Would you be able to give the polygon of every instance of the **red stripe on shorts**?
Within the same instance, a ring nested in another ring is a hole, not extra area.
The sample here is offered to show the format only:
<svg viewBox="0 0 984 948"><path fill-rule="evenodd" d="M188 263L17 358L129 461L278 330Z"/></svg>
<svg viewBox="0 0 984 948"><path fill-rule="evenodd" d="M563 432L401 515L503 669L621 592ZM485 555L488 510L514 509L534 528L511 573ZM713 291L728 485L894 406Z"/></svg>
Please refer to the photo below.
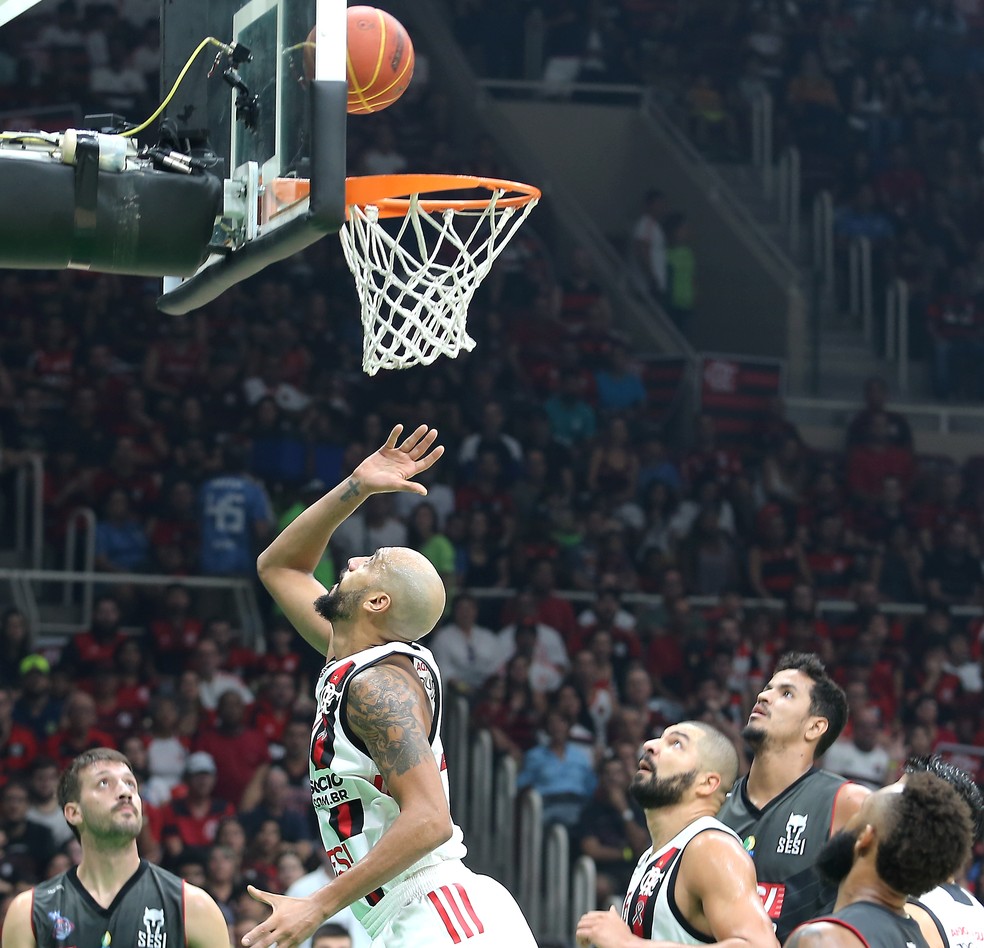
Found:
<svg viewBox="0 0 984 948"><path fill-rule="evenodd" d="M458 892L464 906L469 915L477 928L477 932L480 934L484 933L484 927L477 915L463 886L456 883L455 888Z"/></svg>
<svg viewBox="0 0 984 948"><path fill-rule="evenodd" d="M436 891L431 891L427 896L434 906L444 923L453 943L456 944L460 943L461 937L455 929L451 920L446 910L439 900Z"/></svg>
<svg viewBox="0 0 984 948"><path fill-rule="evenodd" d="M470 938L473 934L450 890L447 886L443 886L441 890L444 894L456 917L463 931L465 938Z"/></svg>

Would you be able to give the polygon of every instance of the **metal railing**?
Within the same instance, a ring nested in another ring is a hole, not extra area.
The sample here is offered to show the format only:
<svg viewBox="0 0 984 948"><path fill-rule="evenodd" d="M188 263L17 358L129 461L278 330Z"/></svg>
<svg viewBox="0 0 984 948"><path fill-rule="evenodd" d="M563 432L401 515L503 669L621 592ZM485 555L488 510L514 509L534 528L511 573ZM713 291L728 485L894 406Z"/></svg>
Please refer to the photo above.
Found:
<svg viewBox="0 0 984 948"><path fill-rule="evenodd" d="M518 772L517 764L512 757L505 755L500 759L495 771L493 813L496 843L493 863L494 867L493 874L507 889L514 890L517 878L517 844L516 821L517 796L516 783Z"/></svg>
<svg viewBox="0 0 984 948"><path fill-rule="evenodd" d="M479 871L485 871L492 863L495 838L493 825L494 751L491 734L484 730L473 734L469 766L471 778L468 798L467 831L473 866Z"/></svg>
<svg viewBox="0 0 984 948"><path fill-rule="evenodd" d="M519 834L522 841L519 852L518 879L516 894L531 927L535 933L539 933L541 928L543 847L543 803L541 795L536 790L528 790L520 797L519 812Z"/></svg>
<svg viewBox="0 0 984 948"><path fill-rule="evenodd" d="M885 353L887 359L896 363L898 391L902 394L907 394L909 386L909 294L908 284L903 279L895 279L887 286L886 299Z"/></svg>
<svg viewBox="0 0 984 948"><path fill-rule="evenodd" d="M42 457L37 454L31 454L24 465L18 468L15 484L16 507L15 516L15 540L17 553L21 560L29 562L32 569L39 570L43 563L43 505L44 465Z"/></svg>
<svg viewBox="0 0 984 948"><path fill-rule="evenodd" d="M95 594L93 588L121 584L146 587L165 587L176 582L190 589L226 591L232 595L238 626L242 630L244 644L261 651L265 648L264 626L252 582L246 579L208 577L172 576L68 570L0 569L0 582L9 583L13 595L27 617L33 634L54 637L77 631L80 623L45 621L40 610L35 585L71 583L83 584L83 601ZM92 614L79 617L81 622L88 622Z"/></svg>
<svg viewBox="0 0 984 948"><path fill-rule="evenodd" d="M835 298L835 277L833 227L833 205L832 196L829 191L821 191L814 197L812 219L812 258L814 270L820 275L822 291L831 300Z"/></svg>
<svg viewBox="0 0 984 948"><path fill-rule="evenodd" d="M69 514L66 530L64 554L64 569L69 571L81 568L81 572L94 572L96 540L96 514L90 507L77 507ZM83 584L83 594L82 613L84 617L92 614L93 584ZM77 561L79 525L80 520L85 532L85 542L81 564ZM65 581L63 591L63 605L71 606L73 595L73 582Z"/></svg>
<svg viewBox="0 0 984 948"><path fill-rule="evenodd" d="M780 156L777 169L778 207L779 220L784 233L787 247L790 253L795 256L798 252L799 244L801 196L802 189L801 180L801 160L799 150L792 146L783 150Z"/></svg>
<svg viewBox="0 0 984 948"><path fill-rule="evenodd" d="M860 319L865 340L870 346L875 343L873 307L873 284L871 242L868 237L860 236L852 239L849 246L849 309L852 316Z"/></svg>
<svg viewBox="0 0 984 948"><path fill-rule="evenodd" d="M571 902L570 883L570 843L568 831L564 826L554 824L547 833L545 848L543 903L544 911L541 936L550 939L567 941L573 930L568 928Z"/></svg>
<svg viewBox="0 0 984 948"><path fill-rule="evenodd" d="M577 923L583 914L597 908L597 868L593 859L588 856L581 856L576 860L571 875L570 924L569 931L575 931Z"/></svg>
<svg viewBox="0 0 984 948"><path fill-rule="evenodd" d="M753 99L751 110L751 147L752 165L760 174L764 195L771 199L773 184L773 100L769 93L763 91Z"/></svg>

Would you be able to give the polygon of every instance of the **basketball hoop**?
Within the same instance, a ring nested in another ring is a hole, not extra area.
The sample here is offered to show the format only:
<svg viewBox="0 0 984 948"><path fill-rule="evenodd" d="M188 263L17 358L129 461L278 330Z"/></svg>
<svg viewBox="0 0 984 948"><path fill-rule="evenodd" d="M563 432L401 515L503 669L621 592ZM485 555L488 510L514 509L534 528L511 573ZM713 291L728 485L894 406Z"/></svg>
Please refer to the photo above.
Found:
<svg viewBox="0 0 984 948"><path fill-rule="evenodd" d="M511 181L464 175L414 174L353 177L346 182L347 220L339 232L346 260L355 280L361 306L364 335L363 369L370 377L382 369L402 369L418 364L430 364L443 354L453 358L476 345L466 330L467 310L475 292L510 239L539 200L540 191L532 186ZM444 198L443 192L479 191L479 197ZM383 221L403 220L387 229Z"/></svg>

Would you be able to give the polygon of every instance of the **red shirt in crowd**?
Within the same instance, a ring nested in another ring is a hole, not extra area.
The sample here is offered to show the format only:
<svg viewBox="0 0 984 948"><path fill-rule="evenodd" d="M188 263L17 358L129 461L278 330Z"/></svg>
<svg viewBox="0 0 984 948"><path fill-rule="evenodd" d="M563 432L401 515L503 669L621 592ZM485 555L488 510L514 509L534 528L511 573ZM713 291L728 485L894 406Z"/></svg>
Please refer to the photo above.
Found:
<svg viewBox="0 0 984 948"><path fill-rule="evenodd" d="M878 448L867 446L857 446L849 452L847 466L847 481L850 492L863 498L875 497L881 494L885 478L891 476L897 477L905 490L909 487L915 471L915 463L912 453L907 449L888 445Z"/></svg>
<svg viewBox="0 0 984 948"><path fill-rule="evenodd" d="M199 751L205 751L212 755L218 770L215 789L216 795L237 805L243 792L259 766L269 762L269 747L262 733L254 728L242 728L236 733L210 728L200 735L194 748Z"/></svg>

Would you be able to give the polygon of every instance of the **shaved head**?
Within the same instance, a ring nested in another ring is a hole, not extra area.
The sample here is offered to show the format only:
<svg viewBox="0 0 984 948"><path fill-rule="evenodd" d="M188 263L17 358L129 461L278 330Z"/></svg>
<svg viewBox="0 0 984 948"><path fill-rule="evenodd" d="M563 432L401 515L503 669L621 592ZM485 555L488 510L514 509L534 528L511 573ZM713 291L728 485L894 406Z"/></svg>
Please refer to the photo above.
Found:
<svg viewBox="0 0 984 948"><path fill-rule="evenodd" d="M720 775L721 781L721 795L727 795L738 776L739 768L739 760L737 752L730 740L720 731L708 724L698 721L687 721L685 725L696 730L699 736L698 751L703 769Z"/></svg>
<svg viewBox="0 0 984 948"><path fill-rule="evenodd" d="M446 592L443 581L432 563L419 552L405 547L380 548L375 572L379 587L391 596L391 605L386 616L386 631L392 639L400 641L413 641L423 637L433 630L444 611L446 603Z"/></svg>

